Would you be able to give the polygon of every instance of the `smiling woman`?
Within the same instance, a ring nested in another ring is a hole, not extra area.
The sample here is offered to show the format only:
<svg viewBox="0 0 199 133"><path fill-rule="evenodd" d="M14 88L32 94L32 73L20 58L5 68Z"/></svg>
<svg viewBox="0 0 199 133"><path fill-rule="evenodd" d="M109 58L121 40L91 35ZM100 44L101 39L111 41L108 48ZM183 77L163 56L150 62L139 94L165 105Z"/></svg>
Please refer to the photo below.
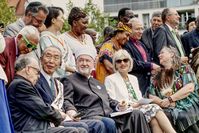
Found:
<svg viewBox="0 0 199 133"><path fill-rule="evenodd" d="M75 70L74 65L75 60L69 47L65 41L59 38L60 32L61 31L65 20L64 19L64 12L62 8L52 6L54 7L48 7L49 13L45 21L45 26L46 24L47 29L41 33L40 46L40 48L38 48L40 55L44 52L44 49L50 46L54 46L58 47L61 51L62 56L63 54L61 61L62 59L62 64L60 68L58 69L57 70L55 75L58 77L68 74L68 72L74 72ZM70 63L71 62L73 63Z"/></svg>
<svg viewBox="0 0 199 133"><path fill-rule="evenodd" d="M149 90L149 98L153 99L155 103L162 107L178 132L185 132L189 133L194 132L199 132L199 115L192 115L194 114L198 114L199 112L199 108L198 83L197 81L194 73L190 66L181 62L180 58L177 51L174 47L164 47L160 52L159 56L160 62L162 66L160 70L156 73L152 79L152 81Z"/></svg>
<svg viewBox="0 0 199 133"><path fill-rule="evenodd" d="M131 33L131 29L127 26L122 23L121 23L119 27L118 26L114 33L109 41L105 42L101 48L99 52L99 59L97 63L96 72L96 79L100 81L101 83L105 83L104 82L105 77L113 73L114 73L113 68L112 62L112 58L115 52L122 48L123 45L127 42L129 38L129 34Z"/></svg>
<svg viewBox="0 0 199 133"><path fill-rule="evenodd" d="M89 47L91 51L95 51L95 53L97 53L94 45L93 42L92 38L87 34L85 34L85 30L89 27L88 26L89 19L87 15L84 11L77 7L73 7L70 12L68 18L68 23L69 23L71 27L70 31L64 33L59 37L62 38L68 44L71 49L73 54L75 54L78 50L83 48L85 47Z"/></svg>
<svg viewBox="0 0 199 133"><path fill-rule="evenodd" d="M140 110L145 116L146 122L150 123L153 133L164 133L162 132L169 133L176 133L174 129L172 127L168 119L159 106L155 104L142 103L138 101L140 101L143 99L139 87L137 79L135 76L134 76L127 73L132 70L133 65L133 61L131 57L126 50L121 49L116 52L115 53L113 57L113 66L115 70L116 73L109 75L105 80L105 84L107 91L111 98L115 99L116 100L127 104L127 107L131 107L135 109Z"/></svg>

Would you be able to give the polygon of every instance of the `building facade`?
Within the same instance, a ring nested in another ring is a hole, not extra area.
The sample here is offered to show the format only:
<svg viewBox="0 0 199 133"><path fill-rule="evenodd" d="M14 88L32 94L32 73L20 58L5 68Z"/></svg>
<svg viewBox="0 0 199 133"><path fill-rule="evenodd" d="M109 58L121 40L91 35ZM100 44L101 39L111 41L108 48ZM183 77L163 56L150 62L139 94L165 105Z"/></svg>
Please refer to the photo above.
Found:
<svg viewBox="0 0 199 133"><path fill-rule="evenodd" d="M178 12L181 18L180 17L180 22L179 29L184 29L185 25L185 23L189 17L195 17L199 15L199 8L198 3L199 5L199 0L146 0L104 0L104 12L109 13L111 17L117 17L118 10L124 7L128 7L132 9L137 17L143 21L144 27L149 27L150 25L150 20L151 16L154 11L161 11L165 8L170 7L175 8Z"/></svg>

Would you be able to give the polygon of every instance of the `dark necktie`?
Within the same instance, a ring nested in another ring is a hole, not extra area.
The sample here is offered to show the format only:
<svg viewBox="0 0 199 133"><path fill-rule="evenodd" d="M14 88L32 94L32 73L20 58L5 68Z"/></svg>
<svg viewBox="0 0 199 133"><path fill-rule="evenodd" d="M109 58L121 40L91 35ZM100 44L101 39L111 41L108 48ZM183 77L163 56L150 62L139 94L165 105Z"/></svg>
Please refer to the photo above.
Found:
<svg viewBox="0 0 199 133"><path fill-rule="evenodd" d="M52 76L50 79L50 84L51 82L50 86L53 97L55 97L55 85L54 78Z"/></svg>

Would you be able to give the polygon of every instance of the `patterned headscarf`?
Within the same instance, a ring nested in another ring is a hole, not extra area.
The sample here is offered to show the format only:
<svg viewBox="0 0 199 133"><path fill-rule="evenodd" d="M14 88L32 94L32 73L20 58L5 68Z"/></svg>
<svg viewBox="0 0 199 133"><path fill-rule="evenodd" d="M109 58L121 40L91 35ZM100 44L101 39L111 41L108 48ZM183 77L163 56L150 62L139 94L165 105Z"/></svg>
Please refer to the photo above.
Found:
<svg viewBox="0 0 199 133"><path fill-rule="evenodd" d="M126 31L130 33L132 33L132 29L127 25L126 25L121 22L119 22L117 26L117 29L115 30Z"/></svg>

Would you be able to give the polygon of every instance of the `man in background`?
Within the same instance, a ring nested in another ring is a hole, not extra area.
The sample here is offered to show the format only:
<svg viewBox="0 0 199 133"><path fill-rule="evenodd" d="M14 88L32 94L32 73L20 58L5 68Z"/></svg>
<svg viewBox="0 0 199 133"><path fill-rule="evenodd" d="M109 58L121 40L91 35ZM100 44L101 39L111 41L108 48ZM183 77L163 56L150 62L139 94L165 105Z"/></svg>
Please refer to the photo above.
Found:
<svg viewBox="0 0 199 133"><path fill-rule="evenodd" d="M180 16L176 10L177 9L171 8L165 8L162 12L162 19L163 25L162 25L158 28L156 30L154 34L153 43L153 49L154 47L153 54L154 52L153 61L158 64L159 64L159 59L158 57L159 53L164 46L171 46L177 49L178 52L180 57L183 62L185 62L189 59L186 57L185 56L185 52L179 36L176 32L176 28L178 27L179 23Z"/></svg>
<svg viewBox="0 0 199 133"><path fill-rule="evenodd" d="M42 5L42 3L38 2L31 2L26 8L25 13L23 17L18 19L17 21L5 27L5 30L3 36L6 37L15 37L23 27L27 25L31 25L37 28L39 32L40 32L46 29L45 28L44 22L48 14L48 8L47 10L46 6Z"/></svg>
<svg viewBox="0 0 199 133"><path fill-rule="evenodd" d="M17 35L16 37L12 37L12 38L9 37L5 38L5 43L6 43L4 52L0 54L0 64L3 68L7 76L8 80L8 84L11 82L14 77L15 72L14 68L14 64L16 60L17 57L21 54L25 54L29 53L37 48L37 44L38 44L40 38L38 30L34 27L29 25L30 26L25 26Z"/></svg>
<svg viewBox="0 0 199 133"><path fill-rule="evenodd" d="M162 25L161 12L159 11L157 11L153 13L152 16L151 21L150 19L151 25L152 26L144 30L144 32L143 32L141 40L145 46L148 54L151 58L152 61L153 59L153 40L154 32L158 27Z"/></svg>
<svg viewBox="0 0 199 133"><path fill-rule="evenodd" d="M79 132L76 128L68 127L54 127L59 125L66 117L65 113L62 112L57 109L54 108L50 105L44 102L38 91L35 87L35 85L39 77L40 71L38 61L31 57L26 57L26 55L23 55L17 59L15 66L16 74L14 79L11 83L8 89L8 99L12 118L15 132L31 132L38 133L36 132L49 133L47 132L54 133L79 133ZM54 124L56 126L50 126L50 122Z"/></svg>

